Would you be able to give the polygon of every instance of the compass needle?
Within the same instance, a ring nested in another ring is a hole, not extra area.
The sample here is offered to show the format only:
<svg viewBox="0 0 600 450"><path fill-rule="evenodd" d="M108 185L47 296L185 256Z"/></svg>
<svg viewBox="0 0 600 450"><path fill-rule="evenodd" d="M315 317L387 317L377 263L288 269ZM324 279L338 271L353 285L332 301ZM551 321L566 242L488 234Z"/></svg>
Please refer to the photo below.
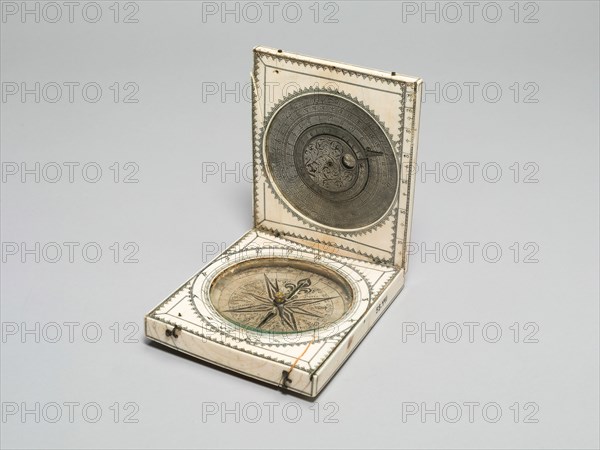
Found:
<svg viewBox="0 0 600 450"><path fill-rule="evenodd" d="M277 315L275 312L276 311L270 311L257 326L259 329L268 323L271 319Z"/></svg>

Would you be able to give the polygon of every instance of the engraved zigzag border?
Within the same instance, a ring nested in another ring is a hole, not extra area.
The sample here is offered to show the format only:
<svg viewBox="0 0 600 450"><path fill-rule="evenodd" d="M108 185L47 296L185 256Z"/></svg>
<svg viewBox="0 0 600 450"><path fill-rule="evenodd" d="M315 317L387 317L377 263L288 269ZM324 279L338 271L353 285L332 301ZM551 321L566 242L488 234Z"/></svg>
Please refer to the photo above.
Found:
<svg viewBox="0 0 600 450"><path fill-rule="evenodd" d="M205 271L205 267L177 290L150 313L152 317L167 324L179 327L189 333L236 350L286 365L289 361L257 351L250 350L240 345L213 338L192 329L183 323L173 321L165 317L168 313L157 312L172 301L185 290L186 294L178 301L184 301L189 304L197 317L204 323L219 333L222 333L202 316L194 305L192 288L199 276ZM332 344L332 348L328 350L313 364L308 364L311 370L307 370L301 366L295 367L299 370L310 373L318 368L322 362L331 354L351 329L314 341L321 344L321 348L317 354L321 353L328 340ZM231 245L223 254L229 254L243 251L257 238L283 241L279 244L284 248L286 239L276 238L270 235L263 237L259 231L252 231ZM387 286L394 277L394 273L390 273L387 281L375 292L372 284L360 268L352 266L366 282L370 292L370 308L374 301ZM295 347L299 349L305 346L305 343L293 344L262 344L268 347ZM328 254L328 258L344 264L353 258L344 257L333 254ZM319 254L315 250L299 243L293 242L293 244L299 246L300 250L315 254ZM229 338L242 344L248 344L246 340L227 334ZM356 260L356 264L373 264L365 261Z"/></svg>
<svg viewBox="0 0 600 450"><path fill-rule="evenodd" d="M366 73L362 71L337 67L334 61L327 62L309 61L300 56L296 57L292 55L275 54L256 48L253 53L253 70L254 80L259 84L261 63L265 64L278 61L301 67L308 67L318 70L333 72L345 76L350 79L354 78L372 81L385 86L394 85L400 87L401 100L398 113L398 131L401 157L404 156L405 117L407 106L407 86L415 86L415 83L404 80L398 80ZM397 243L399 220L400 200L395 215L394 230L392 244L392 257L387 260L381 260L368 253L358 251L350 247L344 249L372 258L376 261L388 262L394 265L398 252ZM259 120L257 105L258 100L253 89L252 114L252 126L253 152L256 147L259 136L257 124ZM253 158L255 176L253 185L254 193L254 208L255 226L258 222L259 203L258 192L258 176L260 172L257 159ZM405 263L405 242L403 242L400 256L403 267ZM307 236L295 233L289 235L299 238L315 241ZM411 142L409 159L411 164L414 156L414 150ZM406 216L403 220L406 228L408 217L408 208L404 208ZM414 112L414 96L411 108ZM263 227L269 230L273 228Z"/></svg>
<svg viewBox="0 0 600 450"><path fill-rule="evenodd" d="M275 55L256 50L254 55L259 54L266 59L270 59L274 61L278 60L282 60L294 65L315 68L319 70L326 70L335 72L339 74L352 76L382 83L388 85L397 85L402 86L406 84L406 81L397 80L370 74L346 68L343 69L338 67L332 62L329 64L324 64L313 61L309 61L302 59L295 58L290 56L281 54Z"/></svg>
<svg viewBox="0 0 600 450"><path fill-rule="evenodd" d="M254 144L254 157L256 162L255 173L255 185L261 177L265 179L264 183L280 205L310 229L345 239L351 239L355 237L362 236L375 232L385 224L392 215L393 227L397 227L398 207L392 207L389 213L370 226L360 230L348 232L343 232L320 226L294 211L280 196L272 186L272 182L267 173L262 153L267 127L273 117L284 104L293 99L311 93L322 93L338 95L358 105L374 118L381 128L388 139L397 155L402 155L402 141L395 141L387 127L383 124L379 116L360 100L344 91L330 88L324 88L320 89L309 87L297 91L283 98L273 106L265 116L263 126L259 128L254 124L255 129ZM395 247L395 239L392 235L390 250L393 254ZM260 200L256 197L258 191L255 187L255 202ZM306 236L297 235L295 236L313 240ZM359 252L367 256L375 257L376 256ZM402 160L398 169L400 173ZM356 252L353 248L349 250Z"/></svg>

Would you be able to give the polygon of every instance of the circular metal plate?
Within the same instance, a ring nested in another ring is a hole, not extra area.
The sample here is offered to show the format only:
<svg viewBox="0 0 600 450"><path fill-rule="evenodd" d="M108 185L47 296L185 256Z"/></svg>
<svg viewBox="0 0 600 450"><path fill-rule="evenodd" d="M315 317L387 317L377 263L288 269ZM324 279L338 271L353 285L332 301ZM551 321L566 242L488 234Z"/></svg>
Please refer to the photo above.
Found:
<svg viewBox="0 0 600 450"><path fill-rule="evenodd" d="M295 250L290 253L290 247L274 247L265 252L265 248L245 248L237 252L224 254L206 267L193 282L191 289L192 302L197 314L205 320L204 331L209 336L225 337L259 343L266 345L295 345L301 343L316 342L345 333L363 316L370 303L370 289L364 277L350 266L310 252ZM301 289L289 299L298 299L296 303L284 303L281 316L278 307L282 299L280 292L287 298L291 292L287 285L293 284ZM257 307L263 303L248 293L263 297L272 296L271 302L263 305L272 309L266 312ZM267 291L267 277L271 285L279 288L274 294ZM291 321L288 314L292 309L295 321ZM269 315L269 320L262 324L272 310L276 316ZM306 312L317 316L303 315L299 313ZM252 311L237 310L247 307ZM309 287L311 291L301 291ZM310 285L304 280L310 279Z"/></svg>
<svg viewBox="0 0 600 450"><path fill-rule="evenodd" d="M325 226L342 229L354 229L366 227L380 220L389 209L396 195L398 184L398 170L393 148L383 129L371 115L357 104L341 96L325 93L303 94L287 102L275 113L268 126L265 141L266 166L276 188L292 207L311 220Z"/></svg>
<svg viewBox="0 0 600 450"><path fill-rule="evenodd" d="M296 333L323 328L335 323L345 316L354 303L352 288L340 275L320 265L282 258L283 259L255 259L240 263L221 273L212 283L209 298L217 312L227 320L242 327L259 332L288 333Z"/></svg>

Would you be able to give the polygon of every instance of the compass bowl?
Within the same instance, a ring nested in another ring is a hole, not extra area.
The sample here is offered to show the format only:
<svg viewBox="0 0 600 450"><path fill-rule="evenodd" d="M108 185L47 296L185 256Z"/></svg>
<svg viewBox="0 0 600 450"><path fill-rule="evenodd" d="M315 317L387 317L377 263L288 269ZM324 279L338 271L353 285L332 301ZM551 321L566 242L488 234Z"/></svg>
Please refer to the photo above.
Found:
<svg viewBox="0 0 600 450"><path fill-rule="evenodd" d="M240 263L222 272L212 283L209 296L211 302L218 313L227 320L242 327L259 332L284 333L295 333L318 329L329 326L344 318L353 305L354 299L351 286L344 277L321 265L307 263L303 261L278 258L259 258Z"/></svg>

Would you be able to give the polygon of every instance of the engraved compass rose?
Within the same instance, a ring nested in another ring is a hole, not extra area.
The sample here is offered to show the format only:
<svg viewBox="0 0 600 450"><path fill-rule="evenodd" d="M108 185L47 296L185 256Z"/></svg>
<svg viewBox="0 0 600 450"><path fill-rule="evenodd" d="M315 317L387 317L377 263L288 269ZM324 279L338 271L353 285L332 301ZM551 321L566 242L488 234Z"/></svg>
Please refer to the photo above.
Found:
<svg viewBox="0 0 600 450"><path fill-rule="evenodd" d="M255 328L261 329L277 316L284 325L294 331L298 331L298 327L295 315L302 315L319 319L323 319L323 315L307 310L305 307L330 300L337 296L300 298L297 294L304 292L309 293L312 291L308 286L312 284L310 278L300 279L297 284L289 282L285 284L286 292L280 291L278 280L273 283L265 273L266 297L257 295L251 292L247 293L257 301L256 305L227 310L224 312L266 312L266 314Z"/></svg>
<svg viewBox="0 0 600 450"><path fill-rule="evenodd" d="M219 313L228 320L243 327L262 332L288 333L305 331L323 327L340 319L346 312L352 303L351 289L344 280L332 271L322 268L318 269L300 262L277 260L255 260L254 262L242 263L226 271L215 280L211 289L211 301Z"/></svg>

